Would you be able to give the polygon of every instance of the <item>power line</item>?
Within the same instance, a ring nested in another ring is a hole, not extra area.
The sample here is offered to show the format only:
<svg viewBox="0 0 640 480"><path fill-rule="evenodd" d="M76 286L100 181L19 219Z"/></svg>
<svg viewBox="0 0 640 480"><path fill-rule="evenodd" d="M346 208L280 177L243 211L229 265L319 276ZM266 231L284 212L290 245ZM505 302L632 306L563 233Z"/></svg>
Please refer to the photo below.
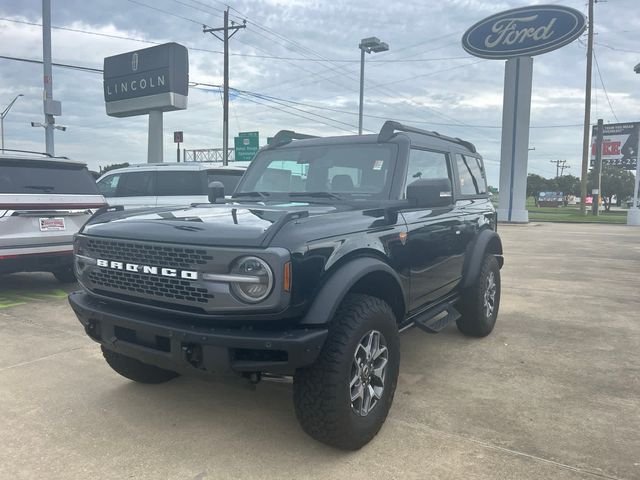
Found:
<svg viewBox="0 0 640 480"><path fill-rule="evenodd" d="M114 39L125 40L154 45L159 45L163 42L159 42L122 35L111 34L89 30L78 29L69 27L57 26L52 25L52 29L67 31L71 32ZM285 60L292 61L321 63L323 60L305 57L291 57L272 55L263 55L243 53L230 53L230 56L274 60ZM372 60L367 63L423 63L441 61L445 61L470 58L467 56L456 56L452 57L443 57L411 59ZM0 21L4 21L32 26L42 27L40 23L14 19L4 17L0 17ZM186 45L190 50L224 55L224 52L216 50L197 47ZM360 60L344 59L331 59L332 62L358 64Z"/></svg>
<svg viewBox="0 0 640 480"><path fill-rule="evenodd" d="M230 87L230 90L243 95L250 96L274 103L283 102L315 109L350 115L357 115L359 113L326 106L297 101ZM103 70L101 69L77 65L60 63L53 63L52 65L57 67L97 74L102 74ZM395 120L409 123L442 126L453 126L457 127L461 125L459 124L427 121L415 119L408 119L398 118ZM533 125L529 128L536 129L561 128L569 128L582 126L582 124L556 124L552 125ZM36 64L43 64L40 60L0 55L0 59L10 60ZM188 82L192 88L207 87L221 89L223 85L194 81ZM503 128L499 125L489 125L476 124L468 126L475 128L498 129ZM383 116L368 114L364 114L365 117L383 120L387 120L388 116ZM339 122L349 126L356 126L345 122ZM211 88L199 89L209 91ZM332 121L338 121L334 119L329 119ZM328 117L322 117L321 118L328 119ZM312 114L312 112L306 112Z"/></svg>
<svg viewBox="0 0 640 480"><path fill-rule="evenodd" d="M603 78L600 70L599 65L596 54L594 49L593 54L597 72L606 98L611 111L617 123L618 122L619 123L618 117L617 116L615 112L611 101L606 88L604 84Z"/></svg>

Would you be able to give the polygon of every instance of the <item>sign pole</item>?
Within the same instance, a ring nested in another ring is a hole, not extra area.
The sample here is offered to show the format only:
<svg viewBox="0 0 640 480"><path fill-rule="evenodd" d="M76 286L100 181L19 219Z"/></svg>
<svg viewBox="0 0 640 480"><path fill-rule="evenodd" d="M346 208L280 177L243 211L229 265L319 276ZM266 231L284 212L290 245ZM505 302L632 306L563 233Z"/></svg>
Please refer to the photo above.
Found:
<svg viewBox="0 0 640 480"><path fill-rule="evenodd" d="M637 124L636 126L638 138L638 143L636 151L636 167L634 187L633 203L631 208L628 213L627 220L627 225L640 226L640 210L638 207L638 200L640 185L640 124Z"/></svg>
<svg viewBox="0 0 640 480"><path fill-rule="evenodd" d="M526 208L526 191L531 100L533 57L517 57L506 60L505 71L500 169L500 192L498 214L498 220L503 221L521 223L528 223L528 212Z"/></svg>
<svg viewBox="0 0 640 480"><path fill-rule="evenodd" d="M602 154L603 132L603 120L599 118L597 122L596 137L595 167L596 179L596 188L597 192L592 192L593 198L593 211L595 216L599 216L599 208L600 200L602 197L601 187L602 165Z"/></svg>
<svg viewBox="0 0 640 480"><path fill-rule="evenodd" d="M150 110L149 113L148 142L148 163L159 163L163 162L163 112L159 110Z"/></svg>

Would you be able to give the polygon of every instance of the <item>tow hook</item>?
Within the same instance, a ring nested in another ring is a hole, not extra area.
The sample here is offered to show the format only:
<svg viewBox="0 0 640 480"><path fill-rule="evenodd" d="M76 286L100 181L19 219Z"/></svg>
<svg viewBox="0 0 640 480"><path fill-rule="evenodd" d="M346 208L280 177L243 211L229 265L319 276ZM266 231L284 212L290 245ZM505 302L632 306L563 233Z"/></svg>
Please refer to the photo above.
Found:
<svg viewBox="0 0 640 480"><path fill-rule="evenodd" d="M203 360L202 347L197 344L182 344L182 350L185 354L186 360L194 367L199 369L203 369Z"/></svg>
<svg viewBox="0 0 640 480"><path fill-rule="evenodd" d="M249 381L248 386L250 390L254 390L256 389L256 385L262 380L262 373L260 372L245 372L241 375Z"/></svg>

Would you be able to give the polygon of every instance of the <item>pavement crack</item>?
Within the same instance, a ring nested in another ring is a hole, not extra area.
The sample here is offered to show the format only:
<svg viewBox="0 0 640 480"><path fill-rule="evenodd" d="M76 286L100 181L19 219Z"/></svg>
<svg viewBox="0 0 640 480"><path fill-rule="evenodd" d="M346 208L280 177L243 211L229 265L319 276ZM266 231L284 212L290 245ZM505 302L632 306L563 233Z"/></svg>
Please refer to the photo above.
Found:
<svg viewBox="0 0 640 480"><path fill-rule="evenodd" d="M78 350L90 348L95 347L92 345L86 345L88 346L77 347L57 352L34 359L29 361L7 366L0 368L0 373L12 369L30 365L59 355L69 353Z"/></svg>
<svg viewBox="0 0 640 480"><path fill-rule="evenodd" d="M427 430L459 440L470 442L485 448L505 453L530 459L538 462L543 463L582 474L598 478L609 480L625 480L625 479L604 474L559 462L516 450L511 449L466 436L437 429L424 424L416 424L408 422L404 420L390 418L386 421L391 421L397 423L409 428Z"/></svg>

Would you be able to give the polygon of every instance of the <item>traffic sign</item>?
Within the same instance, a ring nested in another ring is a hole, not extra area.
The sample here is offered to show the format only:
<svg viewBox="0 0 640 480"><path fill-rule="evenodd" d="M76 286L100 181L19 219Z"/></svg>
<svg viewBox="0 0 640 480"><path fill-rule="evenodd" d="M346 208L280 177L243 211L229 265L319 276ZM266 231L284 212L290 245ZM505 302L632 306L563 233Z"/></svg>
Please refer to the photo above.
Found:
<svg viewBox="0 0 640 480"><path fill-rule="evenodd" d="M174 143L183 143L183 131L174 131Z"/></svg>
<svg viewBox="0 0 640 480"><path fill-rule="evenodd" d="M234 137L235 159L237 161L251 161L259 149L259 132L239 132L238 137Z"/></svg>

